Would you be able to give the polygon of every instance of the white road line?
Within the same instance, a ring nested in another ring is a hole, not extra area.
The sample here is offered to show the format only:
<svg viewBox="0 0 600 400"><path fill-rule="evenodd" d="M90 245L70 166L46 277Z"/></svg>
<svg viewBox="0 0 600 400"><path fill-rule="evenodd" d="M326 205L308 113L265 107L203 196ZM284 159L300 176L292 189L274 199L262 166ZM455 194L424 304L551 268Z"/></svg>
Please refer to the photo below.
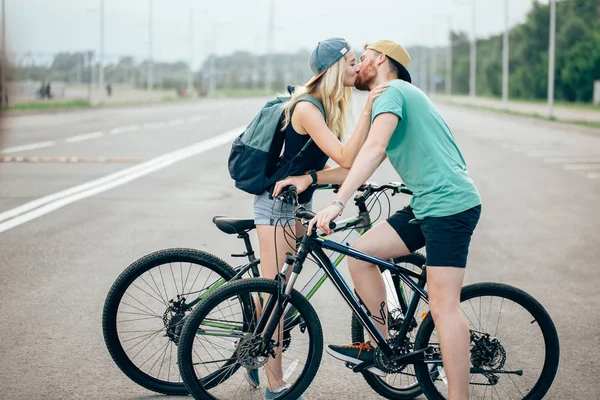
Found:
<svg viewBox="0 0 600 400"><path fill-rule="evenodd" d="M98 132L94 132L86 134L78 135L70 137L64 140L67 141L65 142L72 143L79 142L96 138L101 137L105 134L99 130Z"/></svg>
<svg viewBox="0 0 600 400"><path fill-rule="evenodd" d="M141 128L137 125L133 125L135 126L132 126L120 127L109 130L110 134L115 135L122 133L129 132L133 132L138 130Z"/></svg>
<svg viewBox="0 0 600 400"><path fill-rule="evenodd" d="M596 163L600 163L600 157L579 157L581 158L575 157L556 157L554 158L545 158L544 161L545 163L554 164L558 163L563 164L575 163L577 164Z"/></svg>
<svg viewBox="0 0 600 400"><path fill-rule="evenodd" d="M165 126L165 122L158 122L156 123L147 123L143 125L143 128L148 129L154 129L161 128Z"/></svg>
<svg viewBox="0 0 600 400"><path fill-rule="evenodd" d="M56 142L52 141L46 141L48 142L43 142L35 143L27 145L11 147L1 150L0 153L4 154L13 153L30 150L48 147L54 146Z"/></svg>
<svg viewBox="0 0 600 400"><path fill-rule="evenodd" d="M562 158L581 157L586 158L600 156L600 152L596 151L587 151L583 150L570 152L567 150L558 150L554 151L532 151L524 153L529 157L537 158L538 157L553 157Z"/></svg>
<svg viewBox="0 0 600 400"><path fill-rule="evenodd" d="M209 139L158 157L138 165L81 185L38 199L2 213L0 213L0 221L5 221L0 224L0 233L61 208L67 205L132 181L136 179L196 155L229 143L246 127L242 126Z"/></svg>
<svg viewBox="0 0 600 400"><path fill-rule="evenodd" d="M195 122L204 120L208 119L208 116L204 115L200 115L198 116L194 116L187 118L187 121L190 122Z"/></svg>
<svg viewBox="0 0 600 400"><path fill-rule="evenodd" d="M566 170L574 171L577 170L593 170L600 169L600 163L594 163L596 164L591 163L593 164L566 164L562 167Z"/></svg>
<svg viewBox="0 0 600 400"><path fill-rule="evenodd" d="M176 120L172 120L167 123L168 126L175 126L183 124L186 121L183 119L174 119Z"/></svg>

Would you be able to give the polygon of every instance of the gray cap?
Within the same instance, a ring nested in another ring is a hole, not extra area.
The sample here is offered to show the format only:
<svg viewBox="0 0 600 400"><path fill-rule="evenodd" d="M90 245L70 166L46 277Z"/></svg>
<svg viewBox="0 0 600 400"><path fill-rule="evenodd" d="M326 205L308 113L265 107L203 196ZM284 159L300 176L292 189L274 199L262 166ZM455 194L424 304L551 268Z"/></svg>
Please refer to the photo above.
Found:
<svg viewBox="0 0 600 400"><path fill-rule="evenodd" d="M350 49L350 47L343 38L336 37L327 39L318 43L317 47L313 51L310 56L310 66L315 76L318 76L324 72L344 56Z"/></svg>

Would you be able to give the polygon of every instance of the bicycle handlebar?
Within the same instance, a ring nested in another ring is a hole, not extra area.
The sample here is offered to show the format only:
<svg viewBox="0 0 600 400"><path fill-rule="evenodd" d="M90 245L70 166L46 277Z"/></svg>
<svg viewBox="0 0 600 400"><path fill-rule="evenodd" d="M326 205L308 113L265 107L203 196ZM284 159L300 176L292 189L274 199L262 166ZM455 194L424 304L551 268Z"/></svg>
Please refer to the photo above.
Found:
<svg viewBox="0 0 600 400"><path fill-rule="evenodd" d="M363 185L356 190L363 193L355 197L355 201L366 201L371 195L388 190L392 190L393 191L392 195L399 193L413 195L412 191L406 188L404 183L392 182L386 184L380 185L369 183ZM277 198L295 205L298 205L298 195L295 186L289 185ZM316 214L301 207L295 211L295 217L309 220L314 218ZM341 185L330 184L322 184L316 185L318 189L333 189L336 193L339 189ZM330 229L335 230L336 226L335 222L330 222Z"/></svg>
<svg viewBox="0 0 600 400"><path fill-rule="evenodd" d="M296 217L304 219L309 220L313 219L316 215L317 214L313 212L305 209L301 207L302 208L298 208L295 212ZM333 230L337 226L335 222L331 221L329 224L329 228Z"/></svg>

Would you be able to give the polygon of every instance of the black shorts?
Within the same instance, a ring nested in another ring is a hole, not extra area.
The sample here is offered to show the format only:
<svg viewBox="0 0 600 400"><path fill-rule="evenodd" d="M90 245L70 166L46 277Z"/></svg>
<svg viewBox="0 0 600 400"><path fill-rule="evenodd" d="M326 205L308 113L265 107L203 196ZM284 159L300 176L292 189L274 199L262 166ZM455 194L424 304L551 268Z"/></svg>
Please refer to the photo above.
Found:
<svg viewBox="0 0 600 400"><path fill-rule="evenodd" d="M460 213L443 217L426 217L417 224L410 224L409 221L415 218L412 208L408 206L392 215L387 221L398 234L409 250L413 252L425 246L427 259L426 266L447 266L465 268L466 264L471 237L480 217L481 205L479 205Z"/></svg>

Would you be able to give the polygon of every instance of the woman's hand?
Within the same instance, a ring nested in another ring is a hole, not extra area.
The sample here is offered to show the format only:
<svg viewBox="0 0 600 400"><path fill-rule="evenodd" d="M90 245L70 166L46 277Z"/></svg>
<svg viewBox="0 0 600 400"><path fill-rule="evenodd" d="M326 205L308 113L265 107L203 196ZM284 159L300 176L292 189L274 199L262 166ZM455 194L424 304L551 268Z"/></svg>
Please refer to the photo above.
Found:
<svg viewBox="0 0 600 400"><path fill-rule="evenodd" d="M380 96L383 91L389 86L389 82L383 82L372 89L369 93L367 102L365 106L365 111L367 111L370 113L373 104L375 99Z"/></svg>
<svg viewBox="0 0 600 400"><path fill-rule="evenodd" d="M285 187L292 185L296 187L296 192L299 194L305 191L312 183L312 177L309 175L302 175L300 176L294 176L288 177L276 183L274 189L273 193L273 197L279 196Z"/></svg>

